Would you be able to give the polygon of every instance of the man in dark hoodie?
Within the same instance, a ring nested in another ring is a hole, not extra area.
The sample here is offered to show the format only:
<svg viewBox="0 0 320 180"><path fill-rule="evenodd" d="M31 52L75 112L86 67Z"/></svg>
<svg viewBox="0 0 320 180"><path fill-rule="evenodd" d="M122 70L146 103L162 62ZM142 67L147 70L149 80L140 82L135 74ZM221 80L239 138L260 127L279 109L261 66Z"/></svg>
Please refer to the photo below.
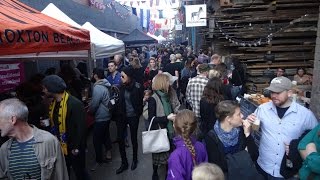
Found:
<svg viewBox="0 0 320 180"><path fill-rule="evenodd" d="M109 111L108 105L110 98L109 90L107 89L112 85L104 77L104 70L96 68L93 72L91 79L94 83L93 88L92 99L89 106L89 112L95 115L95 120L93 132L93 142L95 150L96 156L96 162L91 169L93 172L100 165L104 162L107 162L111 160L111 143L109 129L111 114ZM107 152L107 156L106 159L103 159L103 151L102 145L104 145Z"/></svg>

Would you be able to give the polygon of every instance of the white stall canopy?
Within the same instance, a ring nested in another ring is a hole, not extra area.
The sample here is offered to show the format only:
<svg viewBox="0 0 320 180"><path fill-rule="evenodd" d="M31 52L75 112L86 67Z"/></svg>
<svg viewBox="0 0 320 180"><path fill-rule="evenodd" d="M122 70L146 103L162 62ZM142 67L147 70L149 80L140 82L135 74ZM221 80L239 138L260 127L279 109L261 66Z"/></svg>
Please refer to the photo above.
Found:
<svg viewBox="0 0 320 180"><path fill-rule="evenodd" d="M41 11L43 14L47 14L46 15L63 22L75 27L80 28L82 28L81 25L80 25L74 21L70 18L63 12L57 7L52 3L50 3L46 8Z"/></svg>
<svg viewBox="0 0 320 180"><path fill-rule="evenodd" d="M94 45L94 55L95 59L99 59L113 56L117 54L125 53L125 49L123 41L117 39L104 33L95 27L89 22L87 22L81 27L83 28L89 31L90 31L90 37L91 41Z"/></svg>
<svg viewBox="0 0 320 180"><path fill-rule="evenodd" d="M120 53L123 53L125 50L123 41L117 39L102 32L92 25L91 23L87 22L82 26L75 22L57 7L52 3L51 3L41 12L51 17L66 23L75 27L85 29L90 31L91 50L92 58L95 59L100 59L110 57Z"/></svg>

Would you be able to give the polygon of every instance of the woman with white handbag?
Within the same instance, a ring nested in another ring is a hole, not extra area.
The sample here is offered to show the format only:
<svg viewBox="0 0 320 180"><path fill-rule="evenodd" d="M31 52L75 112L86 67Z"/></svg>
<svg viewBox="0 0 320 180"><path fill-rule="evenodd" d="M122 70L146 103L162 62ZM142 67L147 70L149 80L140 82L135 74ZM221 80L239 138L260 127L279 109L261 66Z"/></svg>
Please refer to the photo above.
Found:
<svg viewBox="0 0 320 180"><path fill-rule="evenodd" d="M152 96L148 100L148 123L151 123L152 119L151 130L156 130L160 128L162 129L167 128L169 138L173 136L173 131L172 120L174 120L175 116L173 113L173 108L170 101L169 93L170 83L170 79L168 75L162 74L157 74L153 80L152 88L154 92ZM152 152L153 168L153 174L152 179L157 180L159 179L157 170L159 165L167 165L167 161L170 155L169 151L165 151L167 152L153 153Z"/></svg>

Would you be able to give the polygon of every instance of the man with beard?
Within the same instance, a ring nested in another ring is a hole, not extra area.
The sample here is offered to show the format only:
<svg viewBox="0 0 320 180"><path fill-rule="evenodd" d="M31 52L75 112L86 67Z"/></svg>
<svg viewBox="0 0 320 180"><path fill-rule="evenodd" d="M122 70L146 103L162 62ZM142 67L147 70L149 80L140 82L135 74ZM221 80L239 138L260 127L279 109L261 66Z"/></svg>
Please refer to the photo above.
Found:
<svg viewBox="0 0 320 180"><path fill-rule="evenodd" d="M291 88L292 84L288 78L281 76L282 77L277 77L272 80L270 85L267 90L271 91L271 97L272 101L261 105L257 109L254 114L251 114L247 119L252 123L256 121L260 121L261 131L261 136L259 148L259 157L257 161L257 170L267 179L284 179L280 172L281 164L284 154L289 155L289 145L291 140L297 139L307 130L313 129L318 124L317 120L312 112L306 108L292 101L290 98L292 94ZM287 165L288 168L290 165Z"/></svg>
<svg viewBox="0 0 320 180"><path fill-rule="evenodd" d="M94 82L93 88L92 99L89 105L89 112L95 115L95 120L93 132L93 143L96 155L96 162L91 169L93 172L99 166L103 163L111 161L111 143L109 130L110 124L111 114L108 107L108 104L110 100L110 96L108 88L112 85L104 77L104 70L102 69L94 68L92 75L92 82ZM103 155L103 144L107 153L107 156L104 160Z"/></svg>
<svg viewBox="0 0 320 180"><path fill-rule="evenodd" d="M62 150L65 155L68 172L70 172L70 166L74 170L77 180L81 180L89 178L85 168L85 151L86 131L85 110L82 102L73 96L69 94L66 90L66 85L63 79L56 75L51 75L46 77L42 80L43 90L44 95L49 98L53 98L53 100L49 107L49 114L51 130L51 133L57 137L60 142Z"/></svg>

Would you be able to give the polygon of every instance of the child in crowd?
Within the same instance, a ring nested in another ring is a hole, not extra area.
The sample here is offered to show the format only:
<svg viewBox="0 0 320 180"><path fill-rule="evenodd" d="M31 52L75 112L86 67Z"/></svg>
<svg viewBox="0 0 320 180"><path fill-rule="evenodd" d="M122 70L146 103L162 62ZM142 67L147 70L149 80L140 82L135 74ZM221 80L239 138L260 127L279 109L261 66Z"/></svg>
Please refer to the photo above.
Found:
<svg viewBox="0 0 320 180"><path fill-rule="evenodd" d="M173 140L176 147L176 149L172 152L168 161L168 167L167 180L176 179L180 180L181 179L187 180L191 180L192 173L193 167L200 163L208 161L207 153L204 145L193 137L192 136L196 128L196 123L195 114L191 111L186 109L179 112L176 116L174 123L174 127L176 136Z"/></svg>
<svg viewBox="0 0 320 180"><path fill-rule="evenodd" d="M195 167L192 173L192 180L224 180L224 175L220 167L215 164L207 163L203 163Z"/></svg>

